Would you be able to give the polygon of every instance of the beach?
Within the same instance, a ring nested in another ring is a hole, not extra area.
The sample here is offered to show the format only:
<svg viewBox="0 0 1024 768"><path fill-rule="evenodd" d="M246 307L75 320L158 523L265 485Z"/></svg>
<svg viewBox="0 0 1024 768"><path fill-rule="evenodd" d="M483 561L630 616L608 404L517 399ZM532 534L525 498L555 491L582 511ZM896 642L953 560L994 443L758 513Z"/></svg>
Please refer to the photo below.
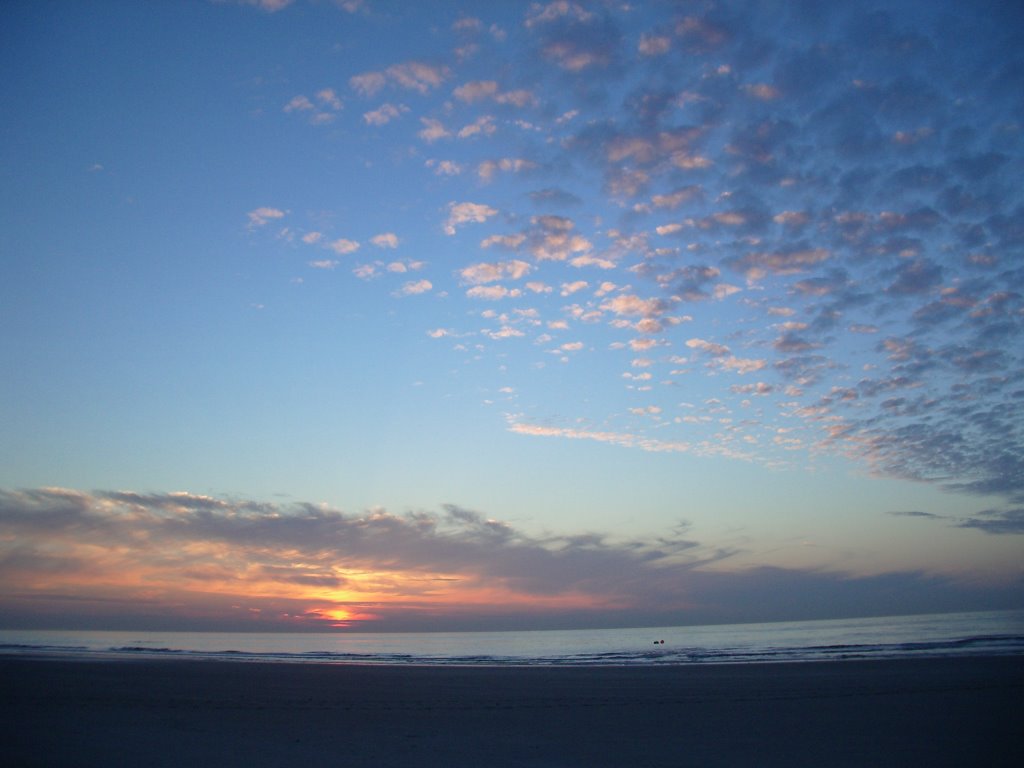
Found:
<svg viewBox="0 0 1024 768"><path fill-rule="evenodd" d="M0 688L4 765L15 766L373 766L844 766L1015 766L1024 764L1024 657L977 657L767 664L576 668L335 665L174 660L90 660L10 657L0 658Z"/></svg>

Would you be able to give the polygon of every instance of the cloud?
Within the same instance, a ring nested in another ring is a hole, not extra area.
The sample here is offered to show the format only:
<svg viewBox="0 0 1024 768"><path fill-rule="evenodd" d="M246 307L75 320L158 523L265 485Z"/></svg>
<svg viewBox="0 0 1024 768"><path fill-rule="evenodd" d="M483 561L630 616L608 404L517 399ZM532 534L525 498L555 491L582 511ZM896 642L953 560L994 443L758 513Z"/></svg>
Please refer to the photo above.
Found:
<svg viewBox="0 0 1024 768"><path fill-rule="evenodd" d="M543 189L532 191L529 196L534 203L539 206L550 206L561 208L580 205L583 202L581 198L563 189L549 187Z"/></svg>
<svg viewBox="0 0 1024 768"><path fill-rule="evenodd" d="M365 96L370 96L376 93L386 85L387 81L387 77L381 72L369 72L351 77L349 81L350 86L355 90Z"/></svg>
<svg viewBox="0 0 1024 768"><path fill-rule="evenodd" d="M603 51L586 49L570 41L561 40L549 43L543 50L545 55L556 62L563 69L576 73L595 66L607 66L609 62Z"/></svg>
<svg viewBox="0 0 1024 768"><path fill-rule="evenodd" d="M548 275L557 261L621 271L616 292L565 310L571 320L610 318L609 328L641 331L649 341L666 330L680 302L703 302L698 320L722 329L694 332L727 353L692 350L700 365L687 372L705 375L756 375L767 379L761 392L802 423L800 444L862 460L877 474L925 480L962 493L1020 493L1013 479L1021 453L1021 431L1007 419L1019 397L1009 382L1022 373L1020 316L985 304L984 296L1016 291L1013 255L1024 242L1024 230L1011 224L1023 206L1007 175L1016 128L996 140L986 127L1014 112L1006 90L982 122L967 117L955 128L947 120L978 96L943 68L932 12L892 13L884 25L861 9L810 35L823 44L807 47L808 20L737 15L733 6L689 10L669 23L634 27L628 46L617 26L625 17L611 8L565 2L532 5L526 19L539 56L554 64L550 77L577 98L558 108L574 120L549 119L567 168L601 175L603 200L622 211L617 219L575 218L595 222L592 236L567 217L558 187L530 197L556 215L481 242L534 257L537 269L529 278L539 288L572 284L571 277ZM603 61L623 64L633 88L596 85ZM498 78L462 91L467 103L491 105ZM642 236L620 251L593 247L618 229ZM874 342L886 336L916 342L898 357ZM626 286L633 274L651 280L657 293ZM691 58L694 67L684 74L669 67L680 54ZM776 327L774 320L782 310L804 326ZM828 392L839 384L859 396L852 400ZM853 39L866 48L856 57L849 56ZM727 391L729 403L752 393ZM758 448L759 459L772 462L771 450ZM767 412L761 427L780 425ZM594 349L627 347L627 339ZM991 72L996 59L979 53ZM684 435L667 427L660 437ZM724 279L730 270L746 281Z"/></svg>
<svg viewBox="0 0 1024 768"><path fill-rule="evenodd" d="M547 426L511 421L508 428L511 432L523 435L543 437L556 437L605 443L622 447L635 448L651 452L689 452L692 448L688 443L664 441L644 437L636 434L620 432L602 431Z"/></svg>
<svg viewBox="0 0 1024 768"><path fill-rule="evenodd" d="M509 91L501 91L496 81L490 80L486 81L471 81L454 89L453 95L456 99L468 103L473 103L481 101L492 101L499 104L516 106L520 108L537 104L537 100L534 94L528 90L520 89Z"/></svg>
<svg viewBox="0 0 1024 768"><path fill-rule="evenodd" d="M394 261L387 264L386 268L388 272L397 273L405 273L411 271L417 271L425 267L426 263L422 261L408 260L402 261Z"/></svg>
<svg viewBox="0 0 1024 768"><path fill-rule="evenodd" d="M568 19L580 22L587 22L594 18L592 14L579 4L568 0L555 0L547 4L536 3L532 5L524 23L527 28L551 23L560 20Z"/></svg>
<svg viewBox="0 0 1024 768"><path fill-rule="evenodd" d="M719 48L730 39L729 31L722 25L711 19L694 16L687 16L676 24L674 32L684 43L688 49L695 53L704 53Z"/></svg>
<svg viewBox="0 0 1024 768"><path fill-rule="evenodd" d="M416 61L411 61L387 67L384 71L367 72L351 77L348 84L363 96L371 96L389 84L408 90L412 90L424 95L438 87L451 75L447 67Z"/></svg>
<svg viewBox="0 0 1024 768"><path fill-rule="evenodd" d="M268 13L275 13L285 9L292 4L295 0L234 0L237 4L258 7L259 9Z"/></svg>
<svg viewBox="0 0 1024 768"><path fill-rule="evenodd" d="M941 282L942 268L926 259L914 259L895 270L895 279L886 289L887 293L902 295L921 294L929 291Z"/></svg>
<svg viewBox="0 0 1024 768"><path fill-rule="evenodd" d="M294 97L284 106L283 111L287 113L298 112L310 112L310 122L314 124L323 124L333 121L335 112L340 111L343 107L343 103L336 93L332 88L323 88L314 95L315 102L304 95L298 95Z"/></svg>
<svg viewBox="0 0 1024 768"><path fill-rule="evenodd" d="M668 194L662 195L656 195L652 197L652 202L656 207L663 208L674 209L690 201L698 198L703 195L703 189L697 185L687 185Z"/></svg>
<svg viewBox="0 0 1024 768"><path fill-rule="evenodd" d="M406 296L422 294L432 290L434 285L428 280L423 279L416 281L409 281L403 284L400 289L396 291L396 295L401 296Z"/></svg>
<svg viewBox="0 0 1024 768"><path fill-rule="evenodd" d="M491 80L489 81L472 81L456 88L453 93L456 99L469 103L492 98L498 93L498 82Z"/></svg>
<svg viewBox="0 0 1024 768"><path fill-rule="evenodd" d="M762 370L768 366L768 362L766 359L746 358L741 358L731 355L715 362L723 369L734 371L740 375L744 375Z"/></svg>
<svg viewBox="0 0 1024 768"><path fill-rule="evenodd" d="M736 357L727 346L703 339L694 338L686 340L686 346L712 358L707 367L736 373L742 376L764 370L768 365L768 360L759 358L743 357ZM767 390L760 390L756 393L764 394Z"/></svg>
<svg viewBox="0 0 1024 768"><path fill-rule="evenodd" d="M516 90L501 92L496 94L493 98L496 103L503 105L509 105L520 108L538 105L538 98L530 91L525 89L516 89Z"/></svg>
<svg viewBox="0 0 1024 768"><path fill-rule="evenodd" d="M499 340L511 338L517 338L525 336L524 332L518 329L508 325L503 325L498 331L485 330L484 332L488 337L494 340Z"/></svg>
<svg viewBox="0 0 1024 768"><path fill-rule="evenodd" d="M316 110L314 105L305 95L299 95L294 97L287 103L283 109L285 112L302 111L307 111Z"/></svg>
<svg viewBox="0 0 1024 768"><path fill-rule="evenodd" d="M400 117L401 115L410 111L408 107L403 104L398 104L384 103L375 110L370 111L363 114L363 120L369 125L374 125L379 126L384 125Z"/></svg>
<svg viewBox="0 0 1024 768"><path fill-rule="evenodd" d="M360 248L360 244L358 242L344 238L340 238L329 243L327 247L340 255L344 255L352 253L356 251Z"/></svg>
<svg viewBox="0 0 1024 768"><path fill-rule="evenodd" d="M382 266L380 262L375 262L373 263L363 264L359 265L352 270L352 272L358 279L369 280L379 276L378 270L380 266Z"/></svg>
<svg viewBox="0 0 1024 768"><path fill-rule="evenodd" d="M285 216L285 212L275 208L267 207L260 207L247 213L249 220L249 227L252 228L265 226L269 221L279 219Z"/></svg>
<svg viewBox="0 0 1024 768"><path fill-rule="evenodd" d="M456 31L461 31L478 32L483 28L483 24L479 18L473 17L461 17L452 24L452 29Z"/></svg>
<svg viewBox="0 0 1024 768"><path fill-rule="evenodd" d="M495 301L507 298L516 298L522 294L518 289L509 289L504 286L498 285L477 285L467 290L466 295L471 298Z"/></svg>
<svg viewBox="0 0 1024 768"><path fill-rule="evenodd" d="M338 73L269 97L277 120L343 116L351 99L363 97L361 140L380 142L415 135L450 158L426 158L424 145L367 145L351 159L373 164L407 202L430 212L430 195L452 186L440 202L473 198L466 188L486 189L495 204L451 202L440 216L445 235L478 223L474 238L448 242L445 270L473 300L527 299L541 310L550 337L525 349L554 353L585 322L588 353L596 361L595 397L566 419L580 441L636 444L642 433L628 427L628 406L614 398L623 389L620 354L666 355L644 370L655 375L625 380L663 407L667 423L655 434L666 444L740 435L761 440L745 454L772 466L780 458L771 441L780 427L808 453L785 458L794 466L825 451L862 464L875 474L922 482L959 494L1003 496L1015 510L1024 496L1022 403L1024 197L1015 181L1020 169L1019 56L996 17L980 14L952 32L945 4L892 5L883 13L857 6L823 14L781 13L725 2L654 13L639 5L561 1L525 5L506 45L494 45L480 19L439 20L441 37L481 43L471 70L453 64L451 48L423 61L377 65L348 79L348 93L326 87ZM318 248L312 268L332 269L360 243L334 237L323 213L300 222L286 209L262 206L247 213L249 230L269 227L284 249L300 240ZM669 422L678 390L713 386L733 422ZM509 338L523 330L495 304L472 304L462 323L492 310L490 329L451 327L451 334ZM384 260L350 267L360 277L403 275L410 263ZM976 533L1014 526L1014 517L994 513L962 519ZM523 386L532 413L545 413L557 394ZM419 186L397 189L401 169L416 171ZM691 308L694 329L680 336L672 329ZM681 355L678 375L661 371L672 354ZM387 232L369 240L379 249L396 246ZM764 381L734 386L743 374Z"/></svg>
<svg viewBox="0 0 1024 768"><path fill-rule="evenodd" d="M510 279L517 280L527 275L533 269L529 263L519 260L513 260L504 262L486 263L478 263L466 267L459 272L461 280L465 283L475 285L493 282L504 279Z"/></svg>
<svg viewBox="0 0 1024 768"><path fill-rule="evenodd" d="M371 243L377 247L380 248L394 249L398 247L399 240L396 234L388 232L390 233L381 233L371 238Z"/></svg>
<svg viewBox="0 0 1024 768"><path fill-rule="evenodd" d="M798 229L803 227L810 221L810 217L808 213L804 211L793 211L787 210L773 216L773 221L792 229Z"/></svg>
<svg viewBox="0 0 1024 768"><path fill-rule="evenodd" d="M494 134L496 130L493 116L487 115L483 115L478 118L472 123L461 128L456 134L458 138L464 139L479 135L489 136Z"/></svg>
<svg viewBox="0 0 1024 768"><path fill-rule="evenodd" d="M436 161L432 159L425 162L426 166L434 169L435 174L441 176L456 176L461 174L463 170L462 166L457 162L449 160Z"/></svg>
<svg viewBox="0 0 1024 768"><path fill-rule="evenodd" d="M730 266L744 274L749 281L757 281L770 274L779 275L792 275L801 273L831 258L831 252L825 248L802 248L798 246L785 248L774 252L751 252L731 262Z"/></svg>
<svg viewBox="0 0 1024 768"><path fill-rule="evenodd" d="M580 280L578 281L574 281L570 283L562 283L560 295L566 297L575 293L588 287L587 281Z"/></svg>
<svg viewBox="0 0 1024 768"><path fill-rule="evenodd" d="M325 107L336 111L342 109L343 105L341 100L332 88L323 88L316 93L317 100Z"/></svg>
<svg viewBox="0 0 1024 768"><path fill-rule="evenodd" d="M497 160L486 160L481 162L478 166L477 170L479 178L484 182L489 182L498 171L515 173L519 173L536 167L536 164L531 161L520 158L502 158Z"/></svg>
<svg viewBox="0 0 1024 768"><path fill-rule="evenodd" d="M441 66L435 66L420 62L409 62L390 67L385 71L388 77L402 87L414 90L424 94L430 90L439 86L449 75L448 68Z"/></svg>
<svg viewBox="0 0 1024 768"><path fill-rule="evenodd" d="M432 143L443 138L449 138L452 134L443 126L441 122L435 119L421 117L420 119L423 129L419 131L417 135L423 140L428 143Z"/></svg>
<svg viewBox="0 0 1024 768"><path fill-rule="evenodd" d="M521 241L537 261L563 261L589 253L593 247L589 239L574 232L575 223L567 217L551 215L543 215L531 217L531 226L523 235Z"/></svg>
<svg viewBox="0 0 1024 768"><path fill-rule="evenodd" d="M928 519L944 519L944 516L933 513L916 510L907 510L905 511L892 511L888 512L889 515L899 517L925 518Z"/></svg>
<svg viewBox="0 0 1024 768"><path fill-rule="evenodd" d="M1024 534L1024 508L1006 508L1004 509L988 509L977 512L965 518L951 518L950 516L915 510L888 512L891 516L921 519L949 521L957 528L979 530L992 535L1019 535Z"/></svg>
<svg viewBox="0 0 1024 768"><path fill-rule="evenodd" d="M514 235L494 235L486 237L481 243L481 247L485 248L498 247L513 251L517 250L526 242L526 236L522 234Z"/></svg>
<svg viewBox="0 0 1024 768"><path fill-rule="evenodd" d="M649 56L659 56L668 52L671 47L671 37L662 35L652 35L642 34L638 46L638 50L642 55Z"/></svg>
<svg viewBox="0 0 1024 768"><path fill-rule="evenodd" d="M640 316L646 318L654 318L667 311L668 306L663 300L655 298L644 299L632 294L621 294L601 304L601 309L612 312L617 315L630 316Z"/></svg>
<svg viewBox="0 0 1024 768"><path fill-rule="evenodd" d="M728 561L733 551L708 547L691 538L686 524L647 539L616 539L601 533L531 535L510 524L457 505L397 515L379 508L353 513L306 503L283 505L181 493L85 492L49 488L0 492L0 576L5 584L0 606L7 627L27 620L34 626L100 628L227 629L327 629L338 626L403 629L501 627L499 617L516 618L519 627L607 625L813 618L887 612L895 593L927 610L977 605L979 590L944 579L896 573L873 577L771 568L706 571L701 567ZM612 443L636 441L628 435L581 431L572 436ZM998 602L1018 593L1014 584L1003 592L988 590L988 600ZM524 425L519 434L549 434Z"/></svg>
<svg viewBox="0 0 1024 768"><path fill-rule="evenodd" d="M1015 508L999 510L986 510L978 513L969 519L960 522L957 527L980 530L992 534L1024 534L1024 508Z"/></svg>
<svg viewBox="0 0 1024 768"><path fill-rule="evenodd" d="M722 299L722 295L716 295L713 288L710 293L707 288L714 284L721 274L717 267L701 264L690 264L680 268L664 269L648 261L638 266L635 271L644 276L653 276L658 284L679 300L695 302L706 300L713 297Z"/></svg>
<svg viewBox="0 0 1024 768"><path fill-rule="evenodd" d="M556 1L545 5L533 5L524 23L525 28L535 36L538 48L542 56L552 61L561 69L574 75L589 74L588 70L600 71L609 68L617 59L621 45L621 33L617 25L607 14L599 15L577 3Z"/></svg>
<svg viewBox="0 0 1024 768"><path fill-rule="evenodd" d="M712 357L723 357L730 354L730 349L726 346L709 342L703 339L697 338L692 338L686 341L686 346L693 349L697 349Z"/></svg>
<svg viewBox="0 0 1024 768"><path fill-rule="evenodd" d="M485 204L467 202L457 203L453 202L448 205L449 214L444 227L446 235L455 235L457 226L469 223L482 223L499 212L495 209Z"/></svg>
<svg viewBox="0 0 1024 768"><path fill-rule="evenodd" d="M746 84L741 87L749 96L764 101L773 101L781 97L781 92L775 87L769 84L761 83L756 84Z"/></svg>
<svg viewBox="0 0 1024 768"><path fill-rule="evenodd" d="M750 395L765 396L774 391L774 387L764 382L757 382L752 384L736 385L731 385L730 390L735 393L739 394Z"/></svg>

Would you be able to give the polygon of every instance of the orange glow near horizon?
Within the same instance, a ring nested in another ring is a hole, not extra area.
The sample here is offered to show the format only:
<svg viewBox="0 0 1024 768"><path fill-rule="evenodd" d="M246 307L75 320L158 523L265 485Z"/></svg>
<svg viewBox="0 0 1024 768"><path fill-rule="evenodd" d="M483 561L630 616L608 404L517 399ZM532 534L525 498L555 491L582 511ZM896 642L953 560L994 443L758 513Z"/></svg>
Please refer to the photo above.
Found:
<svg viewBox="0 0 1024 768"><path fill-rule="evenodd" d="M419 615L466 615L475 612L543 612L617 607L609 597L570 591L540 595L517 589L500 580L487 580L475 573L406 571L397 569L351 568L311 560L297 552L256 552L216 542L190 541L179 548L163 550L149 542L138 549L76 541L68 537L48 541L46 557L77 563L76 569L47 571L34 569L8 574L7 590L29 599L59 596L81 604L92 600L127 604L183 619L231 617L253 623L269 622L342 628L377 622L390 613L410 612Z"/></svg>

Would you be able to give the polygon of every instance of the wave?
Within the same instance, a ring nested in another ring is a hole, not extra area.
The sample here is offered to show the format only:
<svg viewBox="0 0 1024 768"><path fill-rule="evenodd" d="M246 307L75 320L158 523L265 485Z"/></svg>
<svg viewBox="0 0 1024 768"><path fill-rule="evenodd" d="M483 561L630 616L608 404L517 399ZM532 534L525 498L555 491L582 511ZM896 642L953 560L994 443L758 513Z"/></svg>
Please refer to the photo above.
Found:
<svg viewBox="0 0 1024 768"><path fill-rule="evenodd" d="M633 666L731 664L955 656L1024 655L1024 610L754 624L621 629L463 633L370 633L296 634L0 630L0 655L120 659L201 659L247 662L387 665L530 666Z"/></svg>
<svg viewBox="0 0 1024 768"><path fill-rule="evenodd" d="M786 647L684 647L538 655L395 653L332 651L267 652L235 649L203 650L165 646L127 645L92 647L76 645L17 643L0 643L0 655L88 658L145 658L149 659L178 658L274 663L307 663L395 665L492 666L624 666L732 664L980 655L1024 655L1024 635L995 635L936 640L893 643L833 644Z"/></svg>

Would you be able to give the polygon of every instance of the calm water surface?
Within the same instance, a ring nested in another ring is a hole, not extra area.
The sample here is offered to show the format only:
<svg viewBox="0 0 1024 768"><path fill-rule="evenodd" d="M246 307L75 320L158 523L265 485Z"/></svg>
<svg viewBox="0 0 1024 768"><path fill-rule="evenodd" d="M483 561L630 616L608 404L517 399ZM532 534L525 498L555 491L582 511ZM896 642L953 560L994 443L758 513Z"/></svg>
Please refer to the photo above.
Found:
<svg viewBox="0 0 1024 768"><path fill-rule="evenodd" d="M314 663L506 665L636 665L730 663L937 656L1024 654L1024 611L987 612L732 625L559 631L430 633L182 633L176 632L0 631L0 654L94 658L189 658Z"/></svg>

